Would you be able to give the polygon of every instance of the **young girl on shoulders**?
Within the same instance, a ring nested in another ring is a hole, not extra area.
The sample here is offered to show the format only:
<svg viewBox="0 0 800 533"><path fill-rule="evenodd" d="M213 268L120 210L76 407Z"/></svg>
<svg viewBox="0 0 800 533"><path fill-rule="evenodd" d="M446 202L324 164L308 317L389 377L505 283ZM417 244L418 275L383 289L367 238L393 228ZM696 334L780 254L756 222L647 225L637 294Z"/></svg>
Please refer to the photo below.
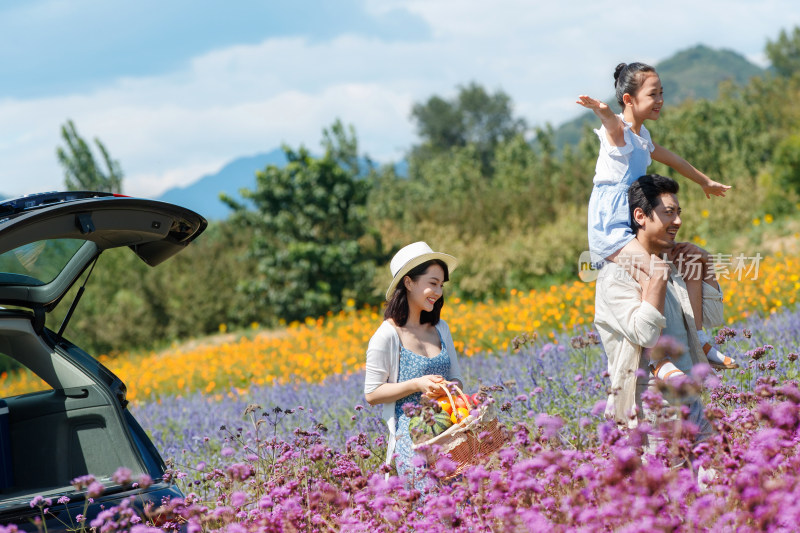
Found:
<svg viewBox="0 0 800 533"><path fill-rule="evenodd" d="M680 156L653 142L644 122L648 120L658 120L664 101L661 81L654 68L642 63L620 64L616 68L614 74L616 98L623 111L617 116L605 102L580 94L577 103L594 112L602 122L602 127L595 131L600 140L600 148L589 206L588 217L589 244L593 263L606 259L628 267L646 292L650 257L634 238L631 226L628 199L628 189L632 183L642 176L653 159L666 165L701 186L706 196L724 196L730 186L715 182ZM737 363L715 349L708 334L702 327L702 279L696 279L685 279L694 315L697 333L710 364L717 368L738 368Z"/></svg>

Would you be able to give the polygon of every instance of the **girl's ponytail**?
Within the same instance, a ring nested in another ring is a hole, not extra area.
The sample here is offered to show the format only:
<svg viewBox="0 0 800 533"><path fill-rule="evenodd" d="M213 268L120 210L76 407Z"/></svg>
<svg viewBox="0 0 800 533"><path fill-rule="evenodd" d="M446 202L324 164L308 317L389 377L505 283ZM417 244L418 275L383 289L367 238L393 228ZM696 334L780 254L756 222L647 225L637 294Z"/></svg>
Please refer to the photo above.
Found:
<svg viewBox="0 0 800 533"><path fill-rule="evenodd" d="M616 90L621 73L627 67L627 63L620 63L616 66L614 74L614 86Z"/></svg>

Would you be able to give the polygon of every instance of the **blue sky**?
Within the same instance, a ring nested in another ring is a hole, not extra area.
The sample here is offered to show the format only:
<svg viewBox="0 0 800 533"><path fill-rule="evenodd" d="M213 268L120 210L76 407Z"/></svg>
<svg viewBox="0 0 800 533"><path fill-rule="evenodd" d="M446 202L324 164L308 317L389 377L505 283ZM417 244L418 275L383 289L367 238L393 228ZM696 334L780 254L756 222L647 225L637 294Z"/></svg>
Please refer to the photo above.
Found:
<svg viewBox="0 0 800 533"><path fill-rule="evenodd" d="M318 149L321 131L337 118L355 126L362 150L379 161L397 160L417 139L409 115L412 105L434 95L453 96L459 86L474 81L491 90L502 89L511 96L517 113L534 125L557 124L580 113L574 98L583 92L605 98L611 94L611 74L617 62L638 60L655 63L697 43L733 50L764 66L765 41L800 24L800 13L793 0L724 0L624 3L607 1L469 0L262 0L213 1L4 0L0 5L0 194L15 195L63 188L63 175L55 156L63 123L72 118L84 139L100 138L125 171L125 192L154 198L170 187L186 185L238 157L269 151L284 143Z"/></svg>

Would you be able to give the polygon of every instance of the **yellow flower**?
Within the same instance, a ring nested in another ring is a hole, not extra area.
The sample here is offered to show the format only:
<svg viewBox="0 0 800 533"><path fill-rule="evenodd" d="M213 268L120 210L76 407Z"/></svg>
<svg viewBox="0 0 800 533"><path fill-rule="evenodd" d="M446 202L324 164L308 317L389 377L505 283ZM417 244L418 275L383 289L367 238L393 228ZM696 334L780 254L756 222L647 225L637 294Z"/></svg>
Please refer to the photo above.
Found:
<svg viewBox="0 0 800 533"><path fill-rule="evenodd" d="M762 221L758 218L754 218L752 221L752 224L755 226L759 226L761 222Z"/></svg>
<svg viewBox="0 0 800 533"><path fill-rule="evenodd" d="M771 224L773 221L774 220L772 215L770 214L766 214L764 217L764 222L767 224Z"/></svg>
<svg viewBox="0 0 800 533"><path fill-rule="evenodd" d="M701 211L701 216L704 218L708 218L710 214L708 210L705 209Z"/></svg>
<svg viewBox="0 0 800 533"><path fill-rule="evenodd" d="M97 358L128 385L128 399L133 402L158 400L159 396L205 392L210 400L232 393L242 395L249 386L321 381L334 374L351 374L364 371L366 345L381 321L379 308L366 308L285 324L266 335L241 336L236 341L180 344L159 352L126 353L120 356L101 355ZM482 302L462 301L455 298L443 310L443 317L451 328L457 352L465 357L482 352L507 349L512 339L524 333L538 332L539 338L548 341L580 324L591 324L594 313L594 284L575 281L540 290L509 290L507 298ZM730 325L752 314L768 315L796 305L794 294L800 292L800 256L776 255L765 257L742 257L741 261L732 258L720 280L726 295L726 320ZM8 396L43 390L49 387L29 372L9 372L0 376L0 385ZM228 332L228 326L220 323L219 332ZM699 243L705 241L696 235L692 240Z"/></svg>

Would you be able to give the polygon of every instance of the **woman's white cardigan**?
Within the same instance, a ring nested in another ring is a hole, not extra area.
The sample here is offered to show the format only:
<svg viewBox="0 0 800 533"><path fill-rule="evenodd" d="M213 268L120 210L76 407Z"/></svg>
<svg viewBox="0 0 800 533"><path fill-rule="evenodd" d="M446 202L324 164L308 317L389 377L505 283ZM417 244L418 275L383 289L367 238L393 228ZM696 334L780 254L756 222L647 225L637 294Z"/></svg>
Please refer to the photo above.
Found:
<svg viewBox="0 0 800 533"><path fill-rule="evenodd" d="M365 395L371 393L384 383L397 383L399 371L399 354L401 346L399 336L394 326L385 320L371 338L367 349L365 382L364 391ZM448 325L441 319L435 327L441 336L450 359L450 372L446 379L463 381L452 337ZM386 464L390 463L394 452L396 437L395 402L390 402L383 405L383 417L389 429L389 439L387 443L387 451Z"/></svg>

